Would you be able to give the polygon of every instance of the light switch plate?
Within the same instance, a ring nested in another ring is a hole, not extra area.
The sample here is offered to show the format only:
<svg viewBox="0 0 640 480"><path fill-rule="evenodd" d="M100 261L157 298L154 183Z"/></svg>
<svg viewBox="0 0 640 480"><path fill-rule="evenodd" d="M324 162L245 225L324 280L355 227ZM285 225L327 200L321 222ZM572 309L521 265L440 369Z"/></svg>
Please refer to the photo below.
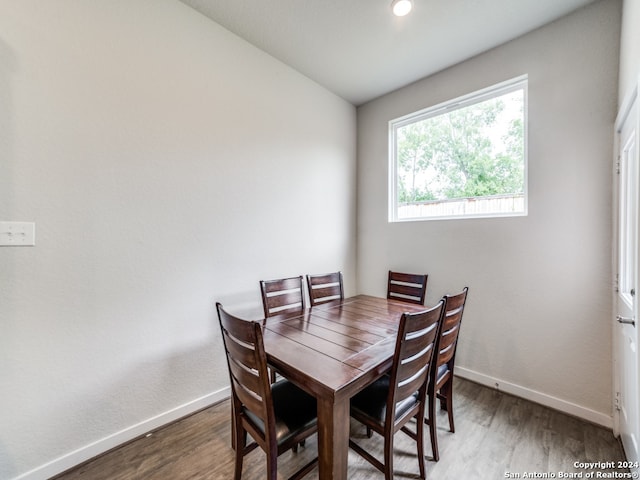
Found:
<svg viewBox="0 0 640 480"><path fill-rule="evenodd" d="M35 223L31 222L0 222L0 246L35 246Z"/></svg>

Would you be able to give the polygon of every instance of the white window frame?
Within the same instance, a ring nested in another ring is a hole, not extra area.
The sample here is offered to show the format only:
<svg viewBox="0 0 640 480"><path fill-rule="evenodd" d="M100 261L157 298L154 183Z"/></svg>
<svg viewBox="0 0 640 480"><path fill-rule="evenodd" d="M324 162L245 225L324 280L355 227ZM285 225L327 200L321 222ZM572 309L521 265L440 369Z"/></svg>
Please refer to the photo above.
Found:
<svg viewBox="0 0 640 480"><path fill-rule="evenodd" d="M528 79L528 75L523 75L492 86L439 104L392 120L389 123L389 211L389 222L423 221L434 220L480 218L507 217L520 217L528 214ZM397 148L396 135L397 129L407 125L489 100L517 90L523 90L523 129L524 195L523 211L490 213L450 215L446 216L420 216L404 218L398 218L397 187L398 183L397 172Z"/></svg>
<svg viewBox="0 0 640 480"><path fill-rule="evenodd" d="M633 295L631 290L636 288L637 282L635 276L636 270L633 266L637 264L637 255L634 247L637 245L638 225L638 168L635 160L637 144L635 133L627 139L627 143L623 146L621 155L619 159L620 190L619 221L620 226L619 245L619 284L620 296L629 309L633 309Z"/></svg>

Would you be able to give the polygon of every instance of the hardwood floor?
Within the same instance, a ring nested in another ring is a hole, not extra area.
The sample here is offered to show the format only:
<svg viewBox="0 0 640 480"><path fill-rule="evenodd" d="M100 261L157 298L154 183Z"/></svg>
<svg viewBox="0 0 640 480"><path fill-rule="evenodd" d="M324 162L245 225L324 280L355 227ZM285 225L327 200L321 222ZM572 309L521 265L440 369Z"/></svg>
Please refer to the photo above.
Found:
<svg viewBox="0 0 640 480"><path fill-rule="evenodd" d="M426 451L427 478L441 480L523 478L562 478L558 472L580 474L584 476L563 478L588 478L588 472L593 472L593 478L607 478L597 472L629 472L622 469L602 469L576 466L575 462L616 462L625 460L622 447L609 430L521 399L461 379L455 378L454 396L456 433L452 435L447 429L446 413L441 411L438 416L439 462L430 461L430 445ZM158 430L58 476L55 480L166 480L233 479L234 453L230 446L230 404L228 400ZM415 456L415 443L399 432L395 437L394 462L395 478L418 478L418 466ZM287 452L279 458L279 478L286 478L316 454L317 441L314 435L298 453ZM349 480L357 480L385 478L382 474L351 451L349 457ZM264 453L257 449L245 457L243 479L263 479L266 465ZM378 456L381 452L382 437L375 435L366 440L364 427L351 420L351 434ZM312 480L318 479L317 468L305 478ZM556 474L556 477L536 477L531 474Z"/></svg>

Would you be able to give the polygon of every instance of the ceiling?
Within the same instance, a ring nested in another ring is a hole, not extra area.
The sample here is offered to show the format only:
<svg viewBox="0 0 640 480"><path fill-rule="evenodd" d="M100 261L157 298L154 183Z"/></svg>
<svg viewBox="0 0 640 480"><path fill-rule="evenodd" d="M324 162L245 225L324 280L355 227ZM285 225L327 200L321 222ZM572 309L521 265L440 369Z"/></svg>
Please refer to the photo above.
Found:
<svg viewBox="0 0 640 480"><path fill-rule="evenodd" d="M395 17L391 12L391 0L180 0L214 21L353 104L358 105L432 74L524 34L594 1L590 0L414 0L414 9L407 17Z"/></svg>

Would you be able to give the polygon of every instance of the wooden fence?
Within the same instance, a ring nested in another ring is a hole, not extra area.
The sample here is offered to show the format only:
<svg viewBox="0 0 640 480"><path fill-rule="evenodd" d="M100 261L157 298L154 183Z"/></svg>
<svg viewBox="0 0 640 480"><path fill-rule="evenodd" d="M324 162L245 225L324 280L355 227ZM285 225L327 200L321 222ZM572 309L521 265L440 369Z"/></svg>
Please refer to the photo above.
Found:
<svg viewBox="0 0 640 480"><path fill-rule="evenodd" d="M524 213L525 209L524 195L505 195L486 197L475 197L451 200L439 201L432 201L401 204L398 207L398 219L404 219L426 217L445 217L468 216L506 215L513 214Z"/></svg>

